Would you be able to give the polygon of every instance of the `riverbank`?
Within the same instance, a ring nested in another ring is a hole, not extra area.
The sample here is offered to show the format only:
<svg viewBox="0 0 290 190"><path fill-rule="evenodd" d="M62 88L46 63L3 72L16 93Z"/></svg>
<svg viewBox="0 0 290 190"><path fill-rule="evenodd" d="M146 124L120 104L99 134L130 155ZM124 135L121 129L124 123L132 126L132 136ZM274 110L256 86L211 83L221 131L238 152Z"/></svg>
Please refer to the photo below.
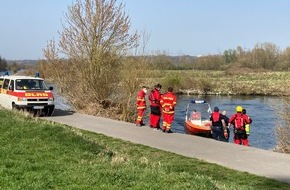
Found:
<svg viewBox="0 0 290 190"><path fill-rule="evenodd" d="M290 96L290 72L268 72L242 71L238 72L226 71L210 71L188 70L184 70L168 71L168 70L163 72L162 80L164 86L174 86L177 94L204 95L251 95L274 96Z"/></svg>
<svg viewBox="0 0 290 190"><path fill-rule="evenodd" d="M0 118L2 122L0 127L1 135L0 141L1 147L0 185L1 189L82 189L288 189L290 185L281 182L243 172L237 171L191 158L140 145L67 126L20 115L12 112L0 109ZM115 132L111 129L117 127L128 134L133 131L137 130L145 132L137 134L147 136L149 131L153 134L153 130L136 128L131 123L127 131L126 125L122 126L120 122L102 118L102 122L82 124L86 127L101 126L108 131ZM57 117L78 124L82 122L89 122L90 118L97 118L92 116L87 116L87 119L80 120L71 112L64 112L63 116ZM170 140L170 135L154 133L157 137L163 136ZM69 120L72 116L78 121ZM136 135L130 137L139 139Z"/></svg>

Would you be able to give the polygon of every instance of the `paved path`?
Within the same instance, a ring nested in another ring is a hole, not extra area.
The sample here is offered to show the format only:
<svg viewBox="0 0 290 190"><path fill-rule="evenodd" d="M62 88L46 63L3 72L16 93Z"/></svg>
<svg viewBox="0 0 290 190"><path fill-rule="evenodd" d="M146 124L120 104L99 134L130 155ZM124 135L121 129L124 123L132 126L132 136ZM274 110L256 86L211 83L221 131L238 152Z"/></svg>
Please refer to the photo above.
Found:
<svg viewBox="0 0 290 190"><path fill-rule="evenodd" d="M131 142L145 145L159 149L175 153L189 157L197 158L209 162L214 163L231 168L236 170L243 171L289 183L290 185L290 155L250 147L240 146L230 143L221 142L210 139L195 136L176 133L169 134L158 131L155 131L148 127L137 127L133 124L114 120L65 111L56 110L54 116L45 118L45 119L61 123L78 128L102 134Z"/></svg>

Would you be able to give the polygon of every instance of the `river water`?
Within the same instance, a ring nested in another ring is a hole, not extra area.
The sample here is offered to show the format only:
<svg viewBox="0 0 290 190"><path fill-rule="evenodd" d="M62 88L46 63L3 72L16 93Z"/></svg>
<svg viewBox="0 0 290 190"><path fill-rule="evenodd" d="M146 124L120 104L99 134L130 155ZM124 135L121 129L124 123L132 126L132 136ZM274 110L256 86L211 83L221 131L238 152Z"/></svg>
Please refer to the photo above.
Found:
<svg viewBox="0 0 290 190"><path fill-rule="evenodd" d="M247 115L251 117L253 121L251 125L251 132L249 138L249 144L254 147L268 150L272 149L276 146L276 142L275 127L278 117L273 106L276 106L279 102L280 98L276 97L254 96L195 96L187 96L183 95L178 97L175 115L175 119L172 128L173 132L181 133L185 133L184 129L184 125L186 109L187 104L192 100L205 100L210 103L212 110L215 106L219 107L220 111L225 110L227 111L227 116L229 117L235 113L235 109L237 105L240 105L247 110ZM230 143L233 143L233 133L231 128Z"/></svg>

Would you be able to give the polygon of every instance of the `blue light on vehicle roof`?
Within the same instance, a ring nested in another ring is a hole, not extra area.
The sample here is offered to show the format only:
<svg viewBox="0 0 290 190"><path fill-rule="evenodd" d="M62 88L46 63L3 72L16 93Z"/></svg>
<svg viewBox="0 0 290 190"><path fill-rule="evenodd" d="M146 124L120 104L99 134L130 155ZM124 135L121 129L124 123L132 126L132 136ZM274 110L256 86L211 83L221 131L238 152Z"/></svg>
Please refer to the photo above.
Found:
<svg viewBox="0 0 290 190"><path fill-rule="evenodd" d="M9 72L7 70L4 74L4 76L9 76Z"/></svg>
<svg viewBox="0 0 290 190"><path fill-rule="evenodd" d="M35 77L40 77L40 73L38 72L37 71Z"/></svg>
<svg viewBox="0 0 290 190"><path fill-rule="evenodd" d="M191 103L196 104L206 103L206 101L204 100L192 100Z"/></svg>

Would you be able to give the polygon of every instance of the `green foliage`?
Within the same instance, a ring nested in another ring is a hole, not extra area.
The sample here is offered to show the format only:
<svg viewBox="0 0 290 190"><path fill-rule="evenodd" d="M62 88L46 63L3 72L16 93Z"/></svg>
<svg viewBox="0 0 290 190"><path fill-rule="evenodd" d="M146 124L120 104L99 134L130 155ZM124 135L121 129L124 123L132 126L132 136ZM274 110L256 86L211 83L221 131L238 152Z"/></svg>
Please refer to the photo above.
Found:
<svg viewBox="0 0 290 190"><path fill-rule="evenodd" d="M181 80L180 73L176 72L172 73L173 72L170 72L166 74L162 81L162 83L166 90L168 87L172 87L175 91L178 91L180 86L181 86Z"/></svg>
<svg viewBox="0 0 290 190"><path fill-rule="evenodd" d="M225 63L232 63L236 62L237 58L236 50L228 49L230 50L225 50L224 53L224 57Z"/></svg>
<svg viewBox="0 0 290 190"><path fill-rule="evenodd" d="M0 188L3 189L167 189L253 189L285 189L290 188L288 184L281 183L270 179L228 169L215 164L211 164L195 159L186 157L117 139L98 134L80 130L66 126L36 119L16 113L10 112L0 109L0 117L1 121L0 130L0 152Z"/></svg>

